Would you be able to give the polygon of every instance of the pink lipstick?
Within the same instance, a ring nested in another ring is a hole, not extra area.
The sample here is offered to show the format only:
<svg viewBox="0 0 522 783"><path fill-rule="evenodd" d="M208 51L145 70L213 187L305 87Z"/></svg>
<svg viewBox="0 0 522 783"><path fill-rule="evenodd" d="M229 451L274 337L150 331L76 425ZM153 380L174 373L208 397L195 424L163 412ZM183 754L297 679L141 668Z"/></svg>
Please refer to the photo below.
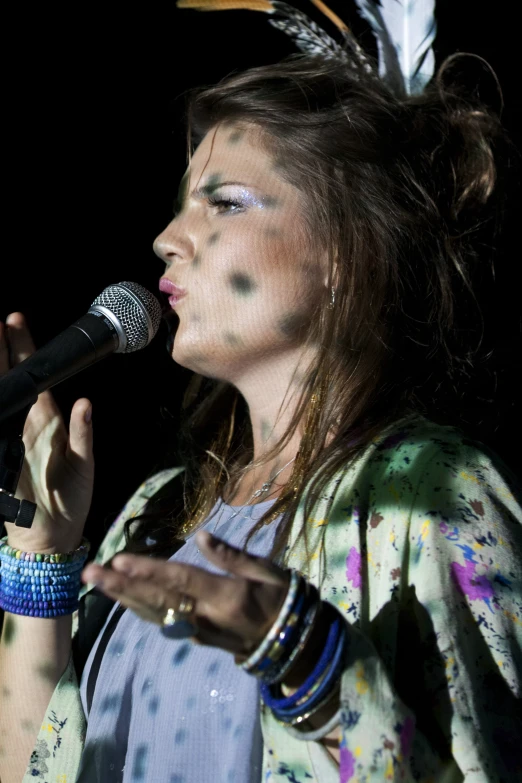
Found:
<svg viewBox="0 0 522 783"><path fill-rule="evenodd" d="M170 306L173 308L186 293L185 289L172 283L170 280L164 277L160 279L159 284L159 290L164 293L168 295L168 301Z"/></svg>

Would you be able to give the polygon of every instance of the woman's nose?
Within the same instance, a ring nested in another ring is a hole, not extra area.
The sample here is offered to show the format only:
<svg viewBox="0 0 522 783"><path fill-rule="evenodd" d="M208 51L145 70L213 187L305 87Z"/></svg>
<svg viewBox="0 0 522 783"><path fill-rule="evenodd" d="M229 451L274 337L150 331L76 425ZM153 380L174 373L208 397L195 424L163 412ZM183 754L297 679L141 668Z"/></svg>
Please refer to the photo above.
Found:
<svg viewBox="0 0 522 783"><path fill-rule="evenodd" d="M167 264L171 264L174 260L181 261L190 261L194 256L194 249L193 244L189 237L182 232L178 219L174 219L154 241L153 246L153 252Z"/></svg>

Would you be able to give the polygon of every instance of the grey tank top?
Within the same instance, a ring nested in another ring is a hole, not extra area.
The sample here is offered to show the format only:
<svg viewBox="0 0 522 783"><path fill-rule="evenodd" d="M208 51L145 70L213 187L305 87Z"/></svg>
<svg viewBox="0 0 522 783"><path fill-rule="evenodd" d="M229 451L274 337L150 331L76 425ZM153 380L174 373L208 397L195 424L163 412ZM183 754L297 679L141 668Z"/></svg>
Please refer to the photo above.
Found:
<svg viewBox="0 0 522 783"><path fill-rule="evenodd" d="M90 653L81 677L80 694L87 721L86 739L76 783L200 783L211 780L215 783L260 783L262 766L262 740L259 715L259 682L235 665L232 655L216 648L194 645L188 640L174 640L163 638L158 626L145 621L129 610L123 611L104 652L93 692L91 708L88 713L87 684L96 650L113 615L120 605L116 602ZM234 546L242 547L251 528L275 500L244 507L240 514L229 520L237 509L218 500L202 527L213 532ZM269 556L281 516L258 531L249 544L248 551L259 556ZM200 553L193 534L169 560L189 563L219 573Z"/></svg>

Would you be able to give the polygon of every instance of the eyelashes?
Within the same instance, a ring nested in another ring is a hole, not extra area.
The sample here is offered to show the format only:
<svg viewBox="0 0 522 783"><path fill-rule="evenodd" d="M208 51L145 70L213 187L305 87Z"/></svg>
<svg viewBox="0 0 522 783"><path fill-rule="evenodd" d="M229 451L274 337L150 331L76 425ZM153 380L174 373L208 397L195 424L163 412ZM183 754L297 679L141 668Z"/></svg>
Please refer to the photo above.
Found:
<svg viewBox="0 0 522 783"><path fill-rule="evenodd" d="M207 196L207 202L211 207L216 209L217 214L233 214L245 211L245 204L236 200L228 199L216 198L212 196ZM179 214L183 211L179 206L175 206L173 213L173 219L177 218Z"/></svg>
<svg viewBox="0 0 522 783"><path fill-rule="evenodd" d="M216 198L212 196L208 196L207 201L209 205L217 209L217 214L227 214L225 213L233 214L244 211L244 204L238 201L230 199Z"/></svg>

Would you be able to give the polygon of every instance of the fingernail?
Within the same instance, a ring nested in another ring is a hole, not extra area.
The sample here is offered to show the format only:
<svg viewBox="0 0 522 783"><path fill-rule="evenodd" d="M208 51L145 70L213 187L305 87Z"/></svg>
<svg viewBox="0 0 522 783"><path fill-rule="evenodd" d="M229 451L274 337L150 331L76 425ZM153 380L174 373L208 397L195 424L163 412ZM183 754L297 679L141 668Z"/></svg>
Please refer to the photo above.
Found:
<svg viewBox="0 0 522 783"><path fill-rule="evenodd" d="M84 415L84 419L86 423L90 423L90 422L92 418L92 406L89 406Z"/></svg>
<svg viewBox="0 0 522 783"><path fill-rule="evenodd" d="M130 575L132 570L132 567L128 565L124 564L125 565L118 565L112 564L112 568L119 573Z"/></svg>
<svg viewBox="0 0 522 783"><path fill-rule="evenodd" d="M225 550L227 546L225 542L221 539L215 536L210 533L207 533L208 536L207 541L208 546L218 552Z"/></svg>
<svg viewBox="0 0 522 783"><path fill-rule="evenodd" d="M129 574L132 570L132 565L126 561L116 560L117 561L112 560L111 567L115 570L119 572Z"/></svg>

